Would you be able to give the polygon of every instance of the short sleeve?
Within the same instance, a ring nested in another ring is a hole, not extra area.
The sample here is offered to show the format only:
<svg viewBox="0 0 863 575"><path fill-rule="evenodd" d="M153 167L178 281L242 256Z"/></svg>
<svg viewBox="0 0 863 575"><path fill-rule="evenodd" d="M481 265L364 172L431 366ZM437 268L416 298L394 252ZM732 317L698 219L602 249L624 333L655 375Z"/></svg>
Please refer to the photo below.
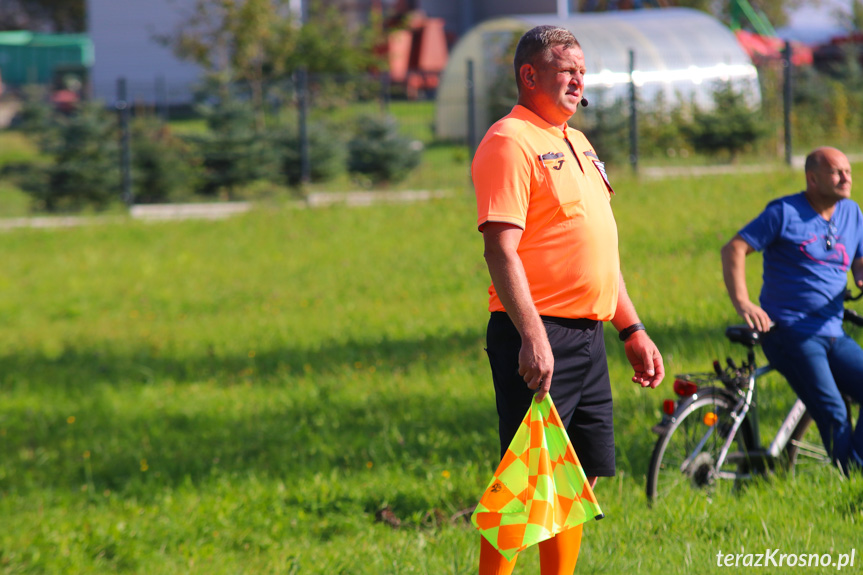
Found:
<svg viewBox="0 0 863 575"><path fill-rule="evenodd" d="M852 259L863 257L863 215L860 208L856 203L852 203L855 211L854 217L856 224L855 228L857 232L854 245L856 250L852 257Z"/></svg>
<svg viewBox="0 0 863 575"><path fill-rule="evenodd" d="M478 217L477 225L481 232L483 224L489 222L509 223L524 229L530 197L531 173L532 167L524 149L514 137L498 134L491 134L480 144L473 161L471 171L476 196Z"/></svg>
<svg viewBox="0 0 863 575"><path fill-rule="evenodd" d="M783 204L778 201L773 201L767 205L763 212L738 232L741 237L756 251L762 251L774 241L779 238L782 231L784 221Z"/></svg>

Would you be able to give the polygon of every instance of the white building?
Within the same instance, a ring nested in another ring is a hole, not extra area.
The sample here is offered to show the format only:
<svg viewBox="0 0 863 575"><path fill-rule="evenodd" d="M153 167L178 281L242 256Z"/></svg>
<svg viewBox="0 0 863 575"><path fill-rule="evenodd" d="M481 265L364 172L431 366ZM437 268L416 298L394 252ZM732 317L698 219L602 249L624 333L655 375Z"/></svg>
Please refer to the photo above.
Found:
<svg viewBox="0 0 863 575"><path fill-rule="evenodd" d="M197 0L87 0L88 31L94 46L95 60L91 75L93 93L98 98L111 102L116 98L118 78L126 78L130 99L152 103L166 99L172 102L189 100L194 85L201 77L202 70L196 65L176 59L170 49L157 42L158 35L169 35L192 14ZM373 9L383 9L386 15L395 10L421 10L430 17L443 19L448 37L453 42L460 40L481 23L507 16L520 17L528 13L534 17L544 14L564 22L577 15L571 8L576 2L572 0L452 0L319 0L338 5L346 20L353 25L362 22ZM299 15L309 0L288 0L288 7ZM634 13L616 12L624 20ZM655 9L635 12L660 12Z"/></svg>
<svg viewBox="0 0 863 575"><path fill-rule="evenodd" d="M166 96L172 101L189 99L191 85L200 78L201 72L199 66L176 59L170 49L159 44L154 37L172 33L179 22L190 13L196 0L87 0L88 32L93 42L95 57L91 75L91 80L94 96L107 102L114 102L119 78L126 78L130 100L155 102Z"/></svg>

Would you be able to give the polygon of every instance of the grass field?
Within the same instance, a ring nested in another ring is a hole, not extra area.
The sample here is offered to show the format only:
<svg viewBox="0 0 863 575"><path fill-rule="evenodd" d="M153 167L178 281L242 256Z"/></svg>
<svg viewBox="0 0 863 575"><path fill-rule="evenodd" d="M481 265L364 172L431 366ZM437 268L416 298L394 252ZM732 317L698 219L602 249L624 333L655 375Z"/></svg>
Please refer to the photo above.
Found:
<svg viewBox="0 0 863 575"><path fill-rule="evenodd" d="M101 573L474 574L479 536L466 522L450 518L476 502L496 465L496 421L490 377L483 349L487 278L470 190L466 186L444 199L421 204L305 210L266 205L246 215L220 222L124 223L69 229L4 231L4 267L0 287L0 573ZM607 341L616 405L618 477L600 481L596 492L607 518L587 525L578 573L736 573L750 569L717 568L717 553L815 553L835 558L856 549L855 573L862 563L863 479L843 480L830 470L804 480L780 476L736 491L719 490L711 499L686 491L649 510L642 492L661 401L671 395L670 382L649 392L632 385L620 345L611 329ZM651 181L617 178L615 203L628 288L672 372L706 369L714 358L740 354L723 339L724 326L736 321L722 284L718 247L773 196L801 188L802 174L781 171L770 174ZM793 396L774 378L761 395L764 437L774 430ZM535 549L524 553L516 573L538 573ZM375 518L385 507L401 522L397 529ZM751 257L751 289L757 293L759 260ZM788 573L778 566L758 572Z"/></svg>

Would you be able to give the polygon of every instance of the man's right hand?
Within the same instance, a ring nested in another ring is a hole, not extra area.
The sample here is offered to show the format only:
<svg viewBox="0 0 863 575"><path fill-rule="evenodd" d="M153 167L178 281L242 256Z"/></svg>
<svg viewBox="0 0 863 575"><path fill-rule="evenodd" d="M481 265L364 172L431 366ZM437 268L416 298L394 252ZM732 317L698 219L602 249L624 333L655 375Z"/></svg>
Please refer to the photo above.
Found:
<svg viewBox="0 0 863 575"><path fill-rule="evenodd" d="M746 321L750 328L753 328L760 332L766 332L770 330L772 322L767 313L760 307L750 301L746 301L740 303L736 308L737 313Z"/></svg>
<svg viewBox="0 0 863 575"><path fill-rule="evenodd" d="M518 371L530 389L537 390L535 398L537 402L542 401L550 389L554 365L554 360L551 348L544 331L533 336L523 336L519 356L519 367Z"/></svg>
<svg viewBox="0 0 863 575"><path fill-rule="evenodd" d="M497 222L488 222L482 227L485 249L484 253L493 284L502 303L522 339L522 346L519 353L519 372L529 388L537 390L536 399L541 402L550 388L554 364L554 360L544 325L532 299L529 285L518 250L523 230L515 225Z"/></svg>
<svg viewBox="0 0 863 575"><path fill-rule="evenodd" d="M750 328L756 329L760 332L768 332L772 323L766 312L750 300L746 283L745 264L746 256L756 251L737 233L721 250L723 277L728 293L737 313L746 321Z"/></svg>

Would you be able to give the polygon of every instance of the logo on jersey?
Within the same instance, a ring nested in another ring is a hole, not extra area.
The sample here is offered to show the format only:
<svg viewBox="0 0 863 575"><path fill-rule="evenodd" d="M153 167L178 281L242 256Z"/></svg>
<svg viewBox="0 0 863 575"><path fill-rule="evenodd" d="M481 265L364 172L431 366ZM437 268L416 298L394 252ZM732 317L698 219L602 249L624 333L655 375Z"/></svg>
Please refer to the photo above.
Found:
<svg viewBox="0 0 863 575"><path fill-rule="evenodd" d="M609 181L605 167L605 163L601 161L593 150L588 150L583 152L586 157L590 158L602 177L610 193L614 195L614 192Z"/></svg>
<svg viewBox="0 0 863 575"><path fill-rule="evenodd" d="M564 162L564 154L560 153L548 152L550 153L543 154L539 156L539 159L545 167L557 170L561 169Z"/></svg>

